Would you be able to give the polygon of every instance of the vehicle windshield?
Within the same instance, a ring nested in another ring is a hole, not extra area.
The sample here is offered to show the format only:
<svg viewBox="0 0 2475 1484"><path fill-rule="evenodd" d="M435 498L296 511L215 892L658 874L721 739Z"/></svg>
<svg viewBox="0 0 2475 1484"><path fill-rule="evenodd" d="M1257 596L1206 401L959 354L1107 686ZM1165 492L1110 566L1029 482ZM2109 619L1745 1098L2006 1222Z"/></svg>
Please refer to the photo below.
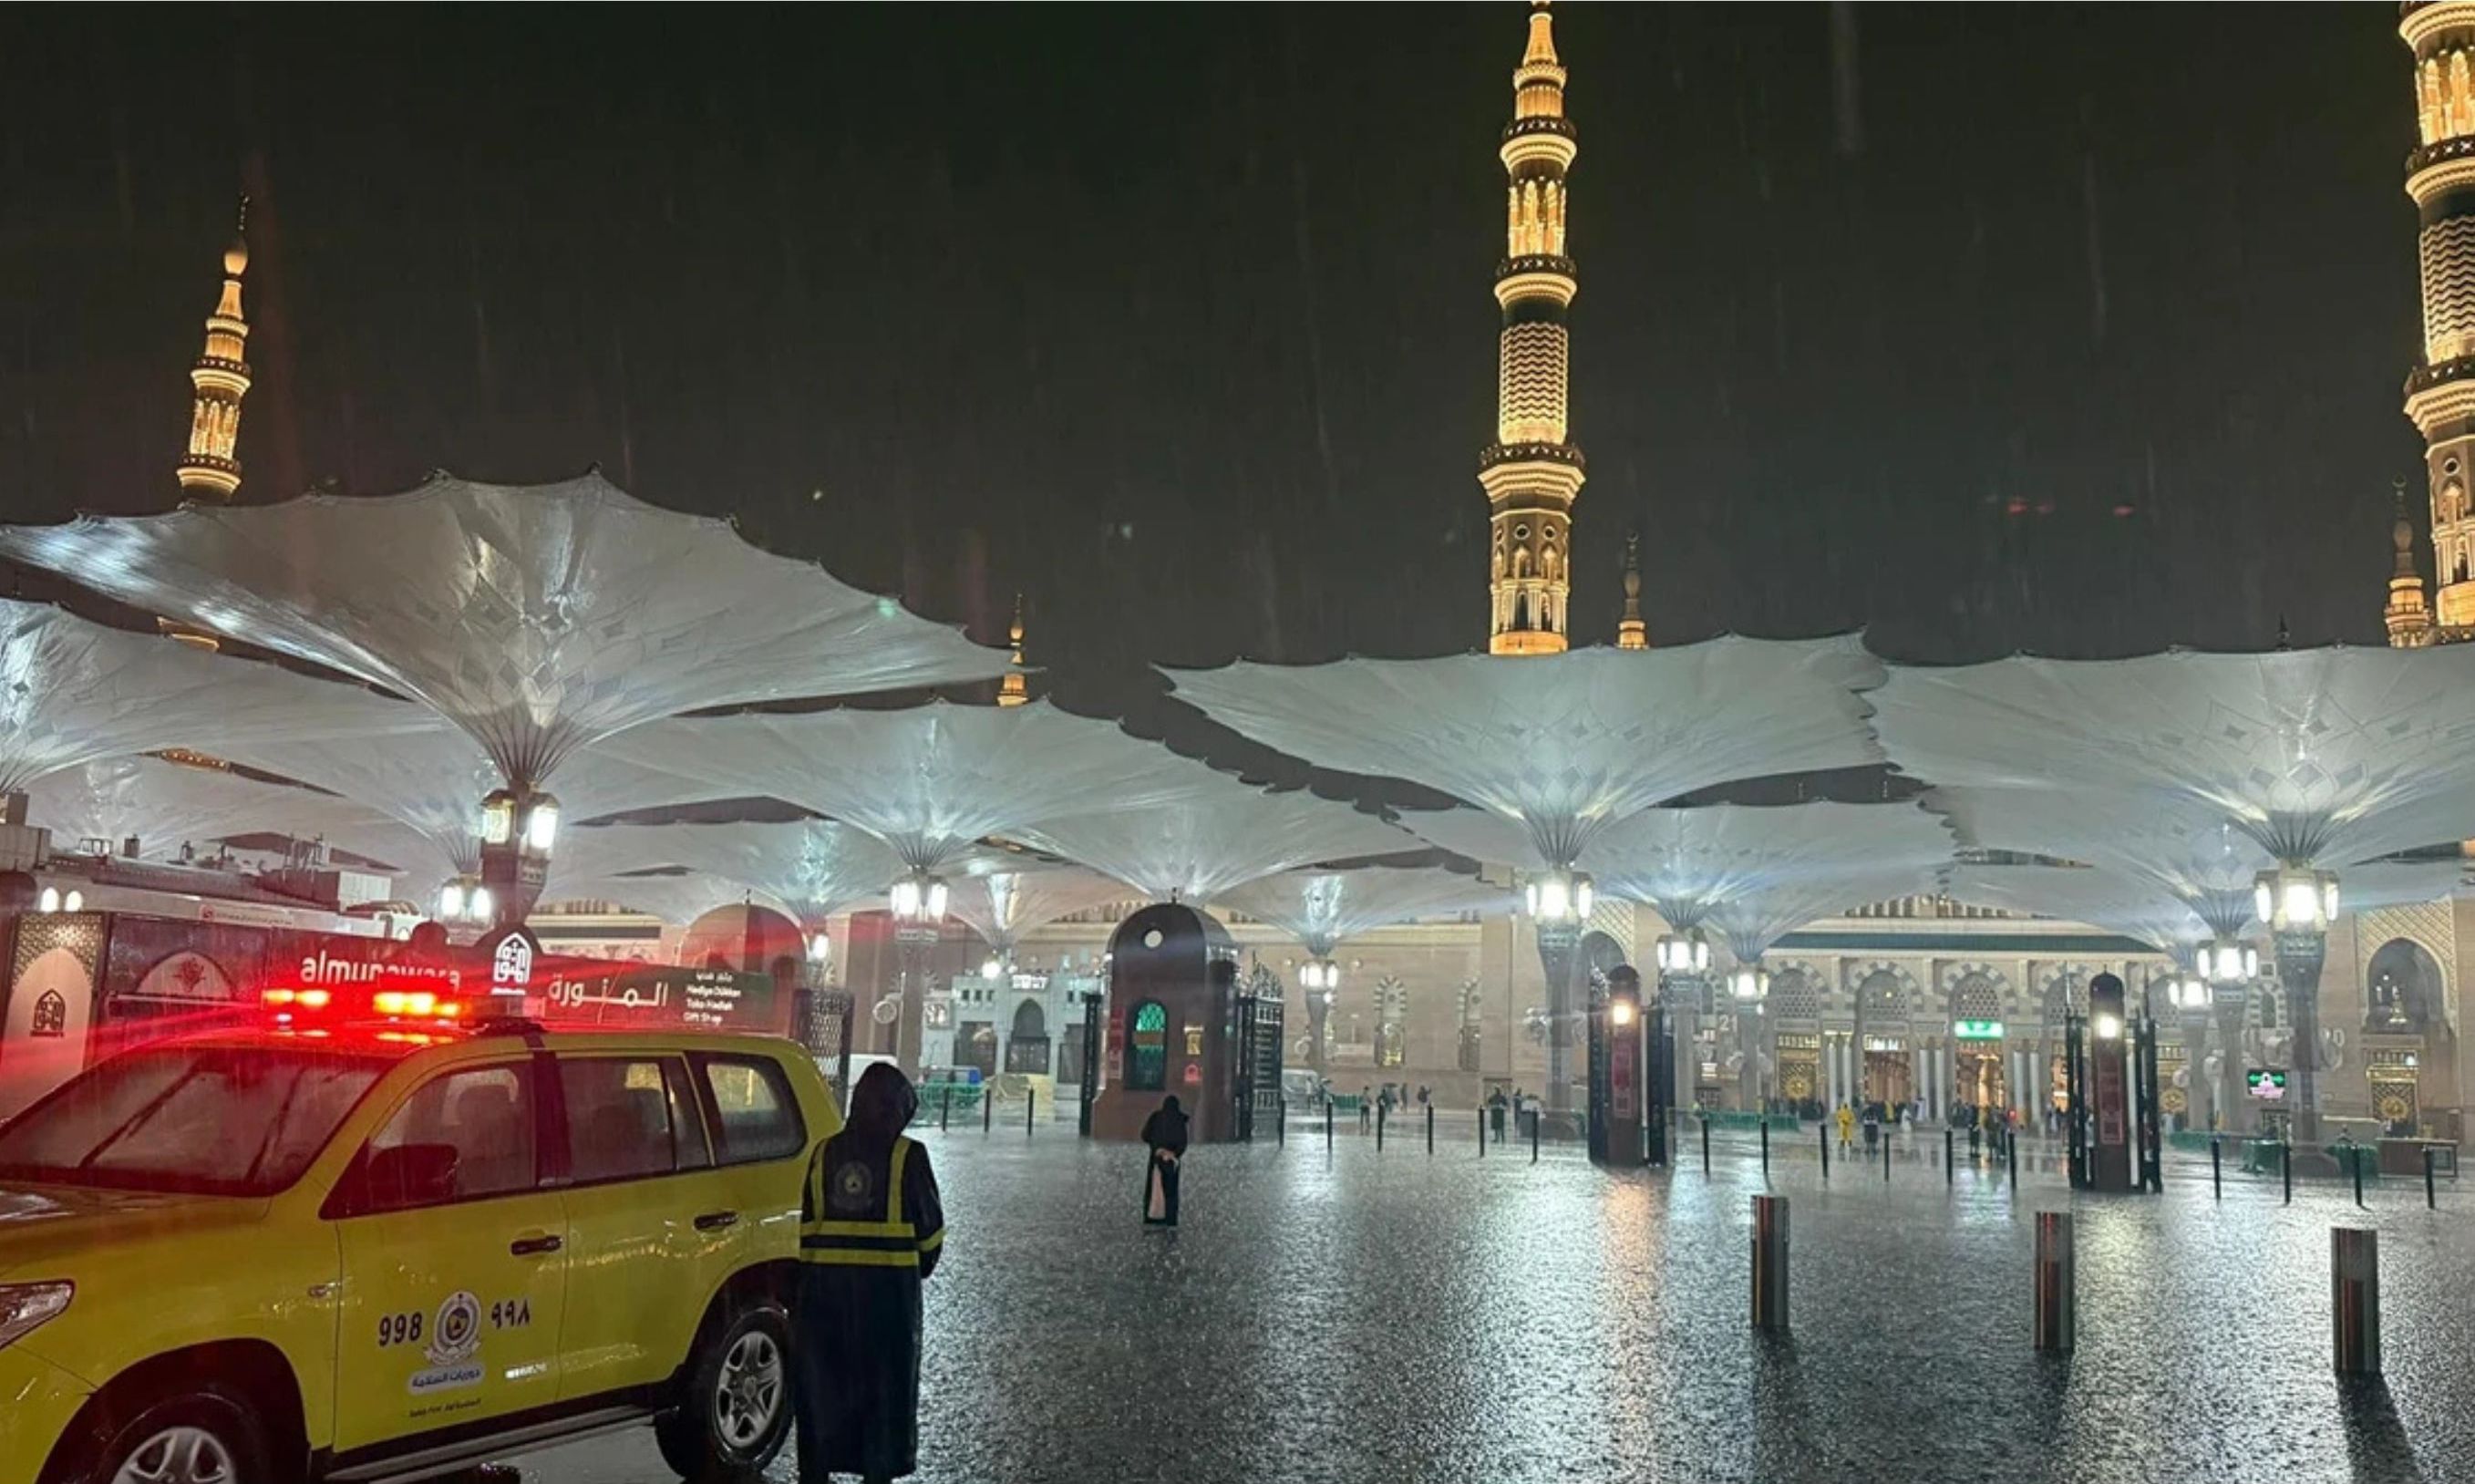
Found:
<svg viewBox="0 0 2475 1484"><path fill-rule="evenodd" d="M136 1050L105 1062L70 1082L0 1130L0 1179L118 1188L240 1196L273 1195L297 1180L357 1101L394 1060L297 1046L163 1046Z"/></svg>

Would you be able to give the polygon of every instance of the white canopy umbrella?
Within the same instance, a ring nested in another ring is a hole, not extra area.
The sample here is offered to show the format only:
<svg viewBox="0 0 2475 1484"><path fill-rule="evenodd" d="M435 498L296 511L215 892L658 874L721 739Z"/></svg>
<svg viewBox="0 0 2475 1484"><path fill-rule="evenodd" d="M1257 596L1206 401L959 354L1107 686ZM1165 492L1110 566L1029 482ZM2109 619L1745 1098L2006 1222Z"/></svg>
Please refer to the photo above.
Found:
<svg viewBox="0 0 2475 1484"><path fill-rule="evenodd" d="M569 754L642 721L716 705L976 682L1001 675L1010 657L840 582L817 566L750 547L727 522L646 505L592 473L561 483L527 487L485 484L441 474L406 493L370 499L315 495L269 505L186 504L169 514L82 519L61 526L0 528L0 549L129 602L354 675L417 701L479 742L511 789L547 784Z"/></svg>
<svg viewBox="0 0 2475 1484"><path fill-rule="evenodd" d="M337 793L374 809L428 839L428 848L378 844L368 833L359 837L385 860L387 849L419 856L423 864L435 864L449 874L478 871L479 861L479 803L498 783L496 765L462 732L442 729L401 736L358 739L348 744L296 741L247 744L229 749L229 759ZM561 771L559 792L565 816L581 822L611 814L715 799L732 792L631 762L598 748L572 756ZM562 841L562 858L581 832L570 830Z"/></svg>
<svg viewBox="0 0 2475 1484"><path fill-rule="evenodd" d="M1595 648L1518 658L1468 655L1411 661L1357 659L1302 668L1242 663L1213 670L1170 670L1178 696L1241 735L1321 767L1415 782L1523 825L1531 839L1526 865L1569 869L1602 827L1641 810L1720 783L1782 773L1878 763L1858 693L1881 683L1883 669L1851 636L1811 641L1770 641L1728 636L1694 645L1642 651Z"/></svg>
<svg viewBox="0 0 2475 1484"><path fill-rule="evenodd" d="M21 791L45 775L82 763L177 746L215 753L239 743L314 738L362 738L434 728L436 721L421 711L355 686L310 678L274 666L97 624L57 608L0 598L0 792Z"/></svg>
<svg viewBox="0 0 2475 1484"><path fill-rule="evenodd" d="M1734 780L1880 762L1859 694L1881 683L1883 668L1851 635L1805 642L1727 638L1654 650L1588 649L1549 656L1459 656L1415 661L1353 660L1297 668L1243 663L1210 671L1170 671L1180 697L1244 736L1321 767L1418 782L1520 826L1526 842L1512 864L1532 870L1540 956L1549 980L1549 1105L1559 1111L1571 1104L1572 955L1592 896L1591 882L1574 874L1596 835L1616 820L1679 796Z"/></svg>
<svg viewBox="0 0 2475 1484"><path fill-rule="evenodd" d="M2475 648L2447 646L2411 650L2330 648L2226 655L2179 650L2118 661L2059 661L2023 656L1948 669L1898 667L1874 697L1876 728L1893 763L1942 785L2066 792L2094 815L2156 811L2223 822L2275 860L2255 888L2272 910L2273 938L2298 1040L2317 1045L2317 996L2328 918L2338 911L2338 885L2347 864L2475 835ZM2294 1103L2298 1134L2317 1131L2315 1058L2298 1056Z"/></svg>
<svg viewBox="0 0 2475 1484"><path fill-rule="evenodd" d="M1026 864L969 877L954 885L950 911L973 929L1000 961L1009 961L1021 936L1046 924L1076 913L1123 902L1134 893L1124 883L1080 867Z"/></svg>
<svg viewBox="0 0 2475 1484"><path fill-rule="evenodd" d="M1304 791L1267 792L1230 777L1198 768L1181 791L1150 804L1066 815L1010 832L1012 838L1098 870L1137 888L1154 900L1208 903L1249 882L1301 865L1387 855L1417 849L1417 842L1379 817Z"/></svg>
<svg viewBox="0 0 2475 1484"><path fill-rule="evenodd" d="M230 836L270 832L307 839L377 824L378 815L352 801L306 789L263 782L225 770L142 755L89 762L45 775L28 789L30 822L49 829L56 851L90 841L109 854L120 851L127 840L137 839L141 860L174 860L184 845L202 845Z"/></svg>
<svg viewBox="0 0 2475 1484"><path fill-rule="evenodd" d="M656 769L776 797L864 829L889 844L908 870L929 875L948 868L985 837L1005 834L1036 820L1145 803L1171 796L1210 772L1203 766L1127 734L1113 723L1078 717L1043 701L1005 708L939 702L897 710L851 710L674 719L640 728L611 742L614 754Z"/></svg>

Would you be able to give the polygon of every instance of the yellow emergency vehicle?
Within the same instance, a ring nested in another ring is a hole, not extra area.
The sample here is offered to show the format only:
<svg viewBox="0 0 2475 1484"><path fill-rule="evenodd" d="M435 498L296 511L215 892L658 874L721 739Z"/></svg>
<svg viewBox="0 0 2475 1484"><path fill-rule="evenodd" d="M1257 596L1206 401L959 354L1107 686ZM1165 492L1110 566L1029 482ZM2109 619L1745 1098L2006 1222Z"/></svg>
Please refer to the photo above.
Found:
<svg viewBox="0 0 2475 1484"><path fill-rule="evenodd" d="M330 1025L326 990L273 991L268 1024L158 1039L95 1066L0 1129L0 1480L51 1484L303 1484L411 1477L648 1422L663 1458L685 1479L753 1478L781 1445L792 1416L786 1303L794 1279L808 1156L842 1122L830 1089L806 1053L787 1040L704 1033L562 1033L521 1020L461 1025L428 994L388 993Z"/></svg>

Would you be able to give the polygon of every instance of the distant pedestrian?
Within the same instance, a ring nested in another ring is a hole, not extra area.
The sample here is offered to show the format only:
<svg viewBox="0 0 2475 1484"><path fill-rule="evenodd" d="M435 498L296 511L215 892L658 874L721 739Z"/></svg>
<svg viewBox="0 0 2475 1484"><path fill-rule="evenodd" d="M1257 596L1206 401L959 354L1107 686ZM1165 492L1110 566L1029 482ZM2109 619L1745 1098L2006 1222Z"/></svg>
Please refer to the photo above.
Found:
<svg viewBox="0 0 2475 1484"><path fill-rule="evenodd" d="M833 1473L858 1474L870 1484L905 1477L916 1471L921 1340L921 1286L937 1266L944 1232L939 1193L926 1151L901 1133L917 1111L917 1093L891 1062L870 1064L852 1091L848 1125L820 1147L812 1161L803 1197L799 1280L795 1301L796 1420L801 1484L826 1484Z"/></svg>
<svg viewBox="0 0 2475 1484"><path fill-rule="evenodd" d="M1873 1156L1880 1138L1882 1116L1881 1104L1875 1103L1867 1106L1861 1119L1864 1142L1869 1159Z"/></svg>
<svg viewBox="0 0 2475 1484"><path fill-rule="evenodd" d="M1372 1126L1374 1102L1371 1084L1362 1084L1359 1100L1359 1110L1361 1133L1369 1131Z"/></svg>
<svg viewBox="0 0 2475 1484"><path fill-rule="evenodd" d="M1842 1152L1846 1153L1852 1148L1852 1137L1856 1120L1852 1107L1844 1100L1839 1106L1835 1115Z"/></svg>
<svg viewBox="0 0 2475 1484"><path fill-rule="evenodd" d="M1147 1148L1145 1189L1145 1225L1175 1227L1178 1223L1181 1163L1188 1145L1188 1121L1174 1094L1164 1098L1160 1107L1146 1120L1140 1135Z"/></svg>

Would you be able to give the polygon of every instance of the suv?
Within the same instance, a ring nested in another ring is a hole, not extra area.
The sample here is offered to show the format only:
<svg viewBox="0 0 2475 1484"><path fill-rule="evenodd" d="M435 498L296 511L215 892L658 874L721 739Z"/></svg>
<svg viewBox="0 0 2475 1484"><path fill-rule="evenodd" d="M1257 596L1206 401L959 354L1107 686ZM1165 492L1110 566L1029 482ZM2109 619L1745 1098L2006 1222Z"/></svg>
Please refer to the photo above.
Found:
<svg viewBox="0 0 2475 1484"><path fill-rule="evenodd" d="M562 1034L519 1021L465 1029L399 1019L383 1024L210 1032L151 1042L87 1070L0 1131L0 1479L77 1484L130 1481L371 1481L422 1474L649 1421L663 1457L684 1479L752 1478L782 1444L792 1412L787 1316L807 1157L841 1123L832 1094L808 1055L788 1041L708 1033Z"/></svg>

